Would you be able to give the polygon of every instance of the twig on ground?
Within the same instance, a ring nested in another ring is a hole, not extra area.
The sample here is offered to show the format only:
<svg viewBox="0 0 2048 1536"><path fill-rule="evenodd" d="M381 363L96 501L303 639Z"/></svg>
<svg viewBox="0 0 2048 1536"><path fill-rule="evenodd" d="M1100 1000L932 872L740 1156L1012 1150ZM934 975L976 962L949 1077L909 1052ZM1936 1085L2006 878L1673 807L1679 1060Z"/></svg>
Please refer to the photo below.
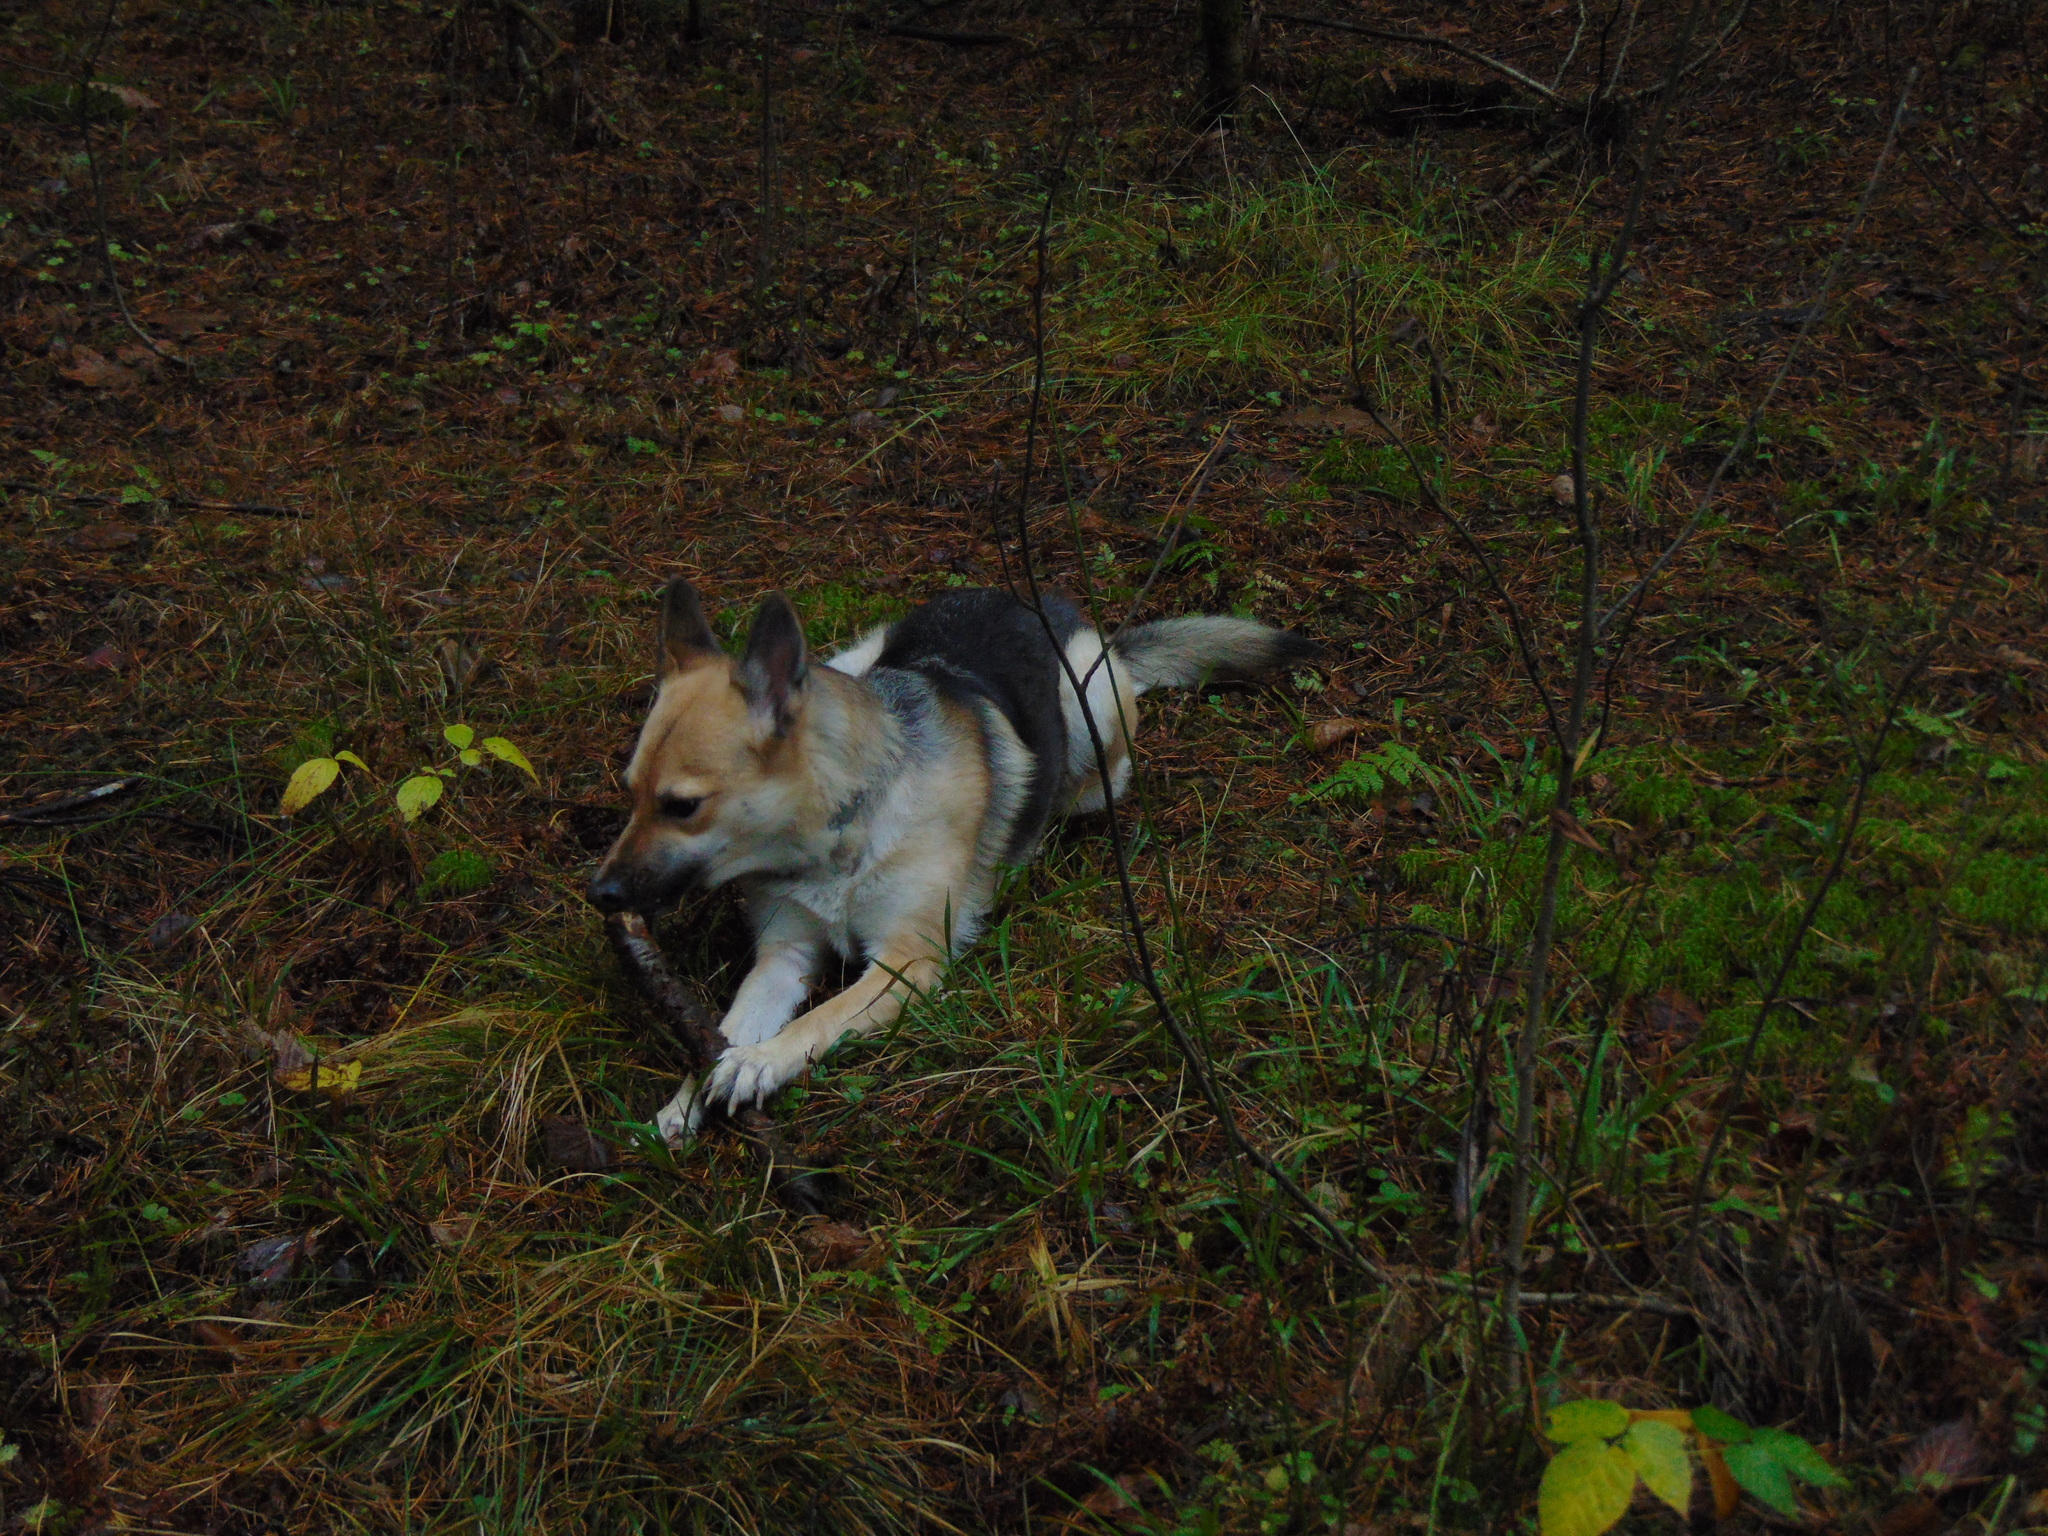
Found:
<svg viewBox="0 0 2048 1536"><path fill-rule="evenodd" d="M309 510L252 502L221 502L179 494L152 494L146 503L131 502L113 494L60 489L25 481L0 480L0 491L17 492L97 506L116 506L157 504L184 511L218 512L254 516L301 518L313 515Z"/></svg>
<svg viewBox="0 0 2048 1536"><path fill-rule="evenodd" d="M1556 107L1570 106L1568 100L1538 80L1509 64L1449 39L1426 34L1369 25L1332 18L1286 13L1266 12L1266 20L1346 32L1384 41L1440 50L1474 63L1520 85Z"/></svg>
<svg viewBox="0 0 2048 1536"><path fill-rule="evenodd" d="M19 824L32 824L100 803L131 788L140 781L134 778L125 778L98 786L90 790L10 811L0 812L0 822Z"/></svg>
<svg viewBox="0 0 2048 1536"><path fill-rule="evenodd" d="M613 913L605 923L607 938L625 974L645 1000L690 1073L700 1076L708 1072L728 1043L718 1031L716 1015L703 998L674 971L656 943L646 918L636 912ZM794 1158L775 1121L763 1109L751 1108L726 1116L763 1165L771 1190L801 1214L822 1214L829 1206L815 1170L807 1169Z"/></svg>

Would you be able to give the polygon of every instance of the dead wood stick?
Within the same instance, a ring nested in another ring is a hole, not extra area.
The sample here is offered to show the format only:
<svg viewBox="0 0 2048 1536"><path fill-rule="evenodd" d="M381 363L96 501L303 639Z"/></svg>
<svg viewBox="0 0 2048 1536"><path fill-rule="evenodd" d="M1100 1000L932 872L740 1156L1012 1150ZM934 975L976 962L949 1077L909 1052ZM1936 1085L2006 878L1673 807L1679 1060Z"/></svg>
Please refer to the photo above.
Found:
<svg viewBox="0 0 2048 1536"><path fill-rule="evenodd" d="M1348 32L1383 41L1438 49L1497 73L1533 92L1553 106L1569 105L1558 93L1526 73L1500 60L1446 38L1391 28L1371 26L1333 18L1274 12L1267 12L1266 20Z"/></svg>
<svg viewBox="0 0 2048 1536"><path fill-rule="evenodd" d="M163 504L177 510L222 512L247 515L294 518L311 516L306 510L253 502L224 502L208 500L173 493L151 495L147 502ZM9 479L0 481L0 490L23 493L99 506L141 505L107 493L69 490Z"/></svg>
<svg viewBox="0 0 2048 1536"><path fill-rule="evenodd" d="M624 973L647 1003L667 1036L683 1058L688 1072L701 1077L709 1072L728 1042L718 1032L716 1015L701 995L674 971L656 943L648 919L638 912L619 912L606 919L607 937ZM800 1214L821 1214L828 1208L819 1177L796 1161L774 1120L760 1107L750 1107L724 1116L763 1164L773 1191Z"/></svg>

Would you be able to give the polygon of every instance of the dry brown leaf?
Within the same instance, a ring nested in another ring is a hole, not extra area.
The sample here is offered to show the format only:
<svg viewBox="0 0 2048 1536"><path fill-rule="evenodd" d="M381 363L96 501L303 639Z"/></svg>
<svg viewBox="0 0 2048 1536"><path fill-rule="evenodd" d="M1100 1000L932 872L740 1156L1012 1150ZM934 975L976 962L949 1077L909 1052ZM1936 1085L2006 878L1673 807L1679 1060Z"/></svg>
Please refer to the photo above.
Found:
<svg viewBox="0 0 2048 1536"><path fill-rule="evenodd" d="M735 377L739 370L739 361L735 350L721 349L706 353L692 368L690 376L695 383Z"/></svg>
<svg viewBox="0 0 2048 1536"><path fill-rule="evenodd" d="M2000 645L1993 653L1995 659L2007 666L2032 671L2048 671L2048 662L2010 645Z"/></svg>
<svg viewBox="0 0 2048 1536"><path fill-rule="evenodd" d="M228 1328L210 1321L199 1321L192 1324L193 1329L203 1344L210 1348L236 1356L244 1346L244 1341Z"/></svg>
<svg viewBox="0 0 2048 1536"><path fill-rule="evenodd" d="M807 1256L818 1268L841 1268L857 1260L869 1250L871 1243L867 1233L845 1222L824 1222L806 1228L799 1232L797 1242Z"/></svg>
<svg viewBox="0 0 2048 1536"><path fill-rule="evenodd" d="M1935 1502L1921 1494L1892 1510L1873 1526L1873 1536L1932 1536L1948 1524Z"/></svg>
<svg viewBox="0 0 2048 1536"><path fill-rule="evenodd" d="M611 1149L603 1142L596 1138L582 1121L569 1116L547 1116L541 1122L544 1150L547 1163L579 1172L599 1172L610 1166L612 1160Z"/></svg>
<svg viewBox="0 0 2048 1536"><path fill-rule="evenodd" d="M130 369L108 359L94 349L72 346L66 355L66 361L57 369L61 376L88 388L116 390L131 388L139 383L138 376Z"/></svg>
<svg viewBox="0 0 2048 1536"><path fill-rule="evenodd" d="M1557 505L1564 508L1572 508L1576 502L1576 482L1568 472L1557 476L1552 483L1552 496Z"/></svg>
<svg viewBox="0 0 2048 1536"><path fill-rule="evenodd" d="M152 112L160 109L160 103L142 91L131 87L96 81L92 85L92 89L114 97L134 112Z"/></svg>
<svg viewBox="0 0 2048 1536"><path fill-rule="evenodd" d="M1560 807L1552 810L1550 819L1568 841L1596 853L1606 854L1607 850L1597 839L1593 837L1571 812Z"/></svg>
<svg viewBox="0 0 2048 1536"><path fill-rule="evenodd" d="M107 551L135 543L141 537L137 529L116 523L101 522L86 525L72 534L67 542L77 548L95 551Z"/></svg>
<svg viewBox="0 0 2048 1536"><path fill-rule="evenodd" d="M1709 1474L1717 1520L1727 1520L1740 1505L1741 1489L1718 1449L1713 1443L1702 1439L1699 1446L1701 1458Z"/></svg>
<svg viewBox="0 0 2048 1536"><path fill-rule="evenodd" d="M310 1442L336 1434L346 1428L347 1421L307 1415L294 1423L294 1437L301 1442Z"/></svg>
<svg viewBox="0 0 2048 1536"><path fill-rule="evenodd" d="M176 312L148 318L149 323L160 331L177 338L187 338L212 330L225 328L230 320L227 312L217 310L194 310Z"/></svg>
<svg viewBox="0 0 2048 1536"><path fill-rule="evenodd" d="M1313 750L1324 751L1354 737L1367 728L1367 721L1353 717L1338 717L1317 722L1308 732L1308 743Z"/></svg>
<svg viewBox="0 0 2048 1536"><path fill-rule="evenodd" d="M1375 433L1377 428L1368 414L1351 405L1339 404L1326 406L1306 404L1286 413L1281 419L1283 425L1305 429L1334 432L1349 435Z"/></svg>
<svg viewBox="0 0 2048 1536"><path fill-rule="evenodd" d="M82 1410L81 1416L88 1429L96 1429L104 1422L112 1410L122 1387L122 1382L106 1381L87 1382L75 1390Z"/></svg>
<svg viewBox="0 0 2048 1536"><path fill-rule="evenodd" d="M473 1235L477 1219L472 1216L451 1216L428 1224L428 1232L431 1239L437 1246L452 1247L465 1242Z"/></svg>
<svg viewBox="0 0 2048 1536"><path fill-rule="evenodd" d="M1983 1449L1978 1440L1974 1426L1969 1419L1957 1419L1928 1430L1908 1448L1901 1467L1900 1484L1903 1488L1937 1494L1952 1488L1975 1473L1983 1462Z"/></svg>
<svg viewBox="0 0 2048 1536"><path fill-rule="evenodd" d="M1141 1518L1141 1504L1144 1493L1155 1487L1152 1478L1144 1472L1127 1472L1118 1476L1113 1483L1099 1484L1082 1501L1084 1507L1094 1514L1121 1521L1131 1521Z"/></svg>

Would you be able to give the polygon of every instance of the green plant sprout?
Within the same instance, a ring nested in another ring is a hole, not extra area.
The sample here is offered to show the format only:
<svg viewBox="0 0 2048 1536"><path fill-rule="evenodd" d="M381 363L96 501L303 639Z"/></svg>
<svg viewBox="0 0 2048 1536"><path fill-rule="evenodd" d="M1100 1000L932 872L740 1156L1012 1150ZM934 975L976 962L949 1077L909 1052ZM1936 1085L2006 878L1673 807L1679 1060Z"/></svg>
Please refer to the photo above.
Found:
<svg viewBox="0 0 2048 1536"><path fill-rule="evenodd" d="M1639 1483L1681 1516L1690 1516L1696 1454L1709 1473L1716 1519L1728 1519L1745 1491L1781 1515L1796 1518L1801 1514L1794 1493L1794 1482L1835 1489L1848 1485L1809 1442L1784 1430L1752 1427L1709 1405L1690 1410L1634 1410L1613 1401L1590 1399L1565 1403L1552 1410L1544 1434L1562 1446L1547 1466L1537 1494L1541 1536L1601 1536L1624 1516Z"/></svg>
<svg viewBox="0 0 2048 1536"><path fill-rule="evenodd" d="M344 763L368 773L368 765L352 751L337 751L330 755L313 757L299 765L288 781L280 803L280 815L291 816L302 810L336 783ZM455 723L444 726L443 737L456 751L456 763L463 768L484 767L486 754L516 767L537 784L538 776L525 754L509 739L498 735L479 740L471 726ZM395 791L395 802L405 822L412 823L441 799L455 769L428 765L401 781Z"/></svg>

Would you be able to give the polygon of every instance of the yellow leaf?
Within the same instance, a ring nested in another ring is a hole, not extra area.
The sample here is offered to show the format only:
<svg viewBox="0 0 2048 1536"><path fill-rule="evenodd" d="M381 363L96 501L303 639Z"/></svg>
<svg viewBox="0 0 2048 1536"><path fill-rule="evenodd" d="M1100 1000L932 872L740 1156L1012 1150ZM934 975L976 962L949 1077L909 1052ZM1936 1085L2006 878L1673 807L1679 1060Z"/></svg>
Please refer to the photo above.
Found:
<svg viewBox="0 0 2048 1536"><path fill-rule="evenodd" d="M483 759L481 753L473 748L465 748L459 754L459 759L464 766L473 767L481 765Z"/></svg>
<svg viewBox="0 0 2048 1536"><path fill-rule="evenodd" d="M1625 1514L1634 1491L1637 1473L1629 1456L1618 1447L1595 1440L1581 1440L1567 1445L1549 1462L1539 1488L1538 1507L1542 1536L1602 1536Z"/></svg>
<svg viewBox="0 0 2048 1536"><path fill-rule="evenodd" d="M529 778L538 784L538 776L523 752L508 739L501 737L492 737L483 739L481 746L495 756L526 773Z"/></svg>
<svg viewBox="0 0 2048 1536"><path fill-rule="evenodd" d="M334 755L338 761L346 763L367 771L369 765L361 758L349 750L337 751Z"/></svg>
<svg viewBox="0 0 2048 1536"><path fill-rule="evenodd" d="M475 739L475 734L472 728L463 724L451 724L444 727L444 738L452 745L459 749L466 749L471 747Z"/></svg>
<svg viewBox="0 0 2048 1536"><path fill-rule="evenodd" d="M1562 1404L1550 1411L1546 1433L1551 1440L1562 1443L1611 1438L1621 1435L1630 1425L1630 1412L1616 1402L1587 1398Z"/></svg>
<svg viewBox="0 0 2048 1536"><path fill-rule="evenodd" d="M1689 1514L1693 1481L1693 1469L1684 1432L1670 1424L1645 1418L1633 1423L1620 1443L1636 1471L1652 1493L1682 1516Z"/></svg>
<svg viewBox="0 0 2048 1536"><path fill-rule="evenodd" d="M336 1095L352 1093L359 1084L363 1068L360 1059L346 1062L332 1064L316 1061L304 1068L277 1074L280 1084L290 1090L300 1092L320 1091Z"/></svg>
<svg viewBox="0 0 2048 1536"><path fill-rule="evenodd" d="M444 781L435 774L423 773L409 778L399 785L396 794L396 802L406 822L414 821L441 798L444 791Z"/></svg>
<svg viewBox="0 0 2048 1536"><path fill-rule="evenodd" d="M303 809L332 785L340 771L340 763L334 757L315 757L301 764L290 777L280 805L281 814L289 816Z"/></svg>

